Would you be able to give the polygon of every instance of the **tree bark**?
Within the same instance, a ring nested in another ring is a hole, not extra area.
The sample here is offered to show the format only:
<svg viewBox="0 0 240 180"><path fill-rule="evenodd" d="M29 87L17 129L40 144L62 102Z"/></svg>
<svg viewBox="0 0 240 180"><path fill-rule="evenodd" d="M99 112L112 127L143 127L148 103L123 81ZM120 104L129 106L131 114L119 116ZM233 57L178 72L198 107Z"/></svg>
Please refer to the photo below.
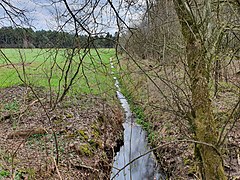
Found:
<svg viewBox="0 0 240 180"><path fill-rule="evenodd" d="M182 29L182 33L185 39L186 43L187 61L190 78L192 99L193 122L192 122L196 140L198 141L205 142L211 144L216 145L218 136L216 125L213 115L212 106L209 92L210 92L208 85L210 74L208 68L207 53L205 49L203 40L198 28L196 24L195 19L189 9L190 8L184 0L174 0L175 9L179 19ZM226 178L224 172L222 160L221 155L217 150L212 147L204 145L196 144L195 148L195 152L199 153L195 154L200 161L199 166L202 179L211 180L225 180Z"/></svg>

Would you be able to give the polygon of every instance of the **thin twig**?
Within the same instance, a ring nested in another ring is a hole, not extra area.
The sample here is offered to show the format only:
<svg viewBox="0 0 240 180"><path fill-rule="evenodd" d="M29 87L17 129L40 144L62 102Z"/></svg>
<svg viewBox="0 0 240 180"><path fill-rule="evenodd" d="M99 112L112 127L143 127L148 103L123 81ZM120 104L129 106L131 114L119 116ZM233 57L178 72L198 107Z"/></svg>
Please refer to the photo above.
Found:
<svg viewBox="0 0 240 180"><path fill-rule="evenodd" d="M52 157L56 170L57 173L60 180L62 180L62 177L59 171L56 161L54 157Z"/></svg>

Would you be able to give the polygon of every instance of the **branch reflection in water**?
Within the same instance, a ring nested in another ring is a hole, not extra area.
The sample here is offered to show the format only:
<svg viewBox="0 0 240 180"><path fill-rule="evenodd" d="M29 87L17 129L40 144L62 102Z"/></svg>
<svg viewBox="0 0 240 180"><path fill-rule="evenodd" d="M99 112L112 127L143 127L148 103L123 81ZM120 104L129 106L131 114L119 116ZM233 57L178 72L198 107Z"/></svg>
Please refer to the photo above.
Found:
<svg viewBox="0 0 240 180"><path fill-rule="evenodd" d="M116 77L114 77L115 82L115 86L117 89L117 96L125 112L125 122L123 123L124 129L124 145L120 149L120 150L115 157L112 172L111 179L118 180L152 180L157 179L155 180L165 179L163 175L159 173L159 169L153 153L152 152L134 161L127 166L126 165L133 160L146 152L150 150L146 137L147 135L145 131L140 126L136 124L131 112L130 107L126 99L120 90L119 83ZM114 69L114 66L112 61L110 58L111 68ZM126 166L123 170L120 171L118 170Z"/></svg>

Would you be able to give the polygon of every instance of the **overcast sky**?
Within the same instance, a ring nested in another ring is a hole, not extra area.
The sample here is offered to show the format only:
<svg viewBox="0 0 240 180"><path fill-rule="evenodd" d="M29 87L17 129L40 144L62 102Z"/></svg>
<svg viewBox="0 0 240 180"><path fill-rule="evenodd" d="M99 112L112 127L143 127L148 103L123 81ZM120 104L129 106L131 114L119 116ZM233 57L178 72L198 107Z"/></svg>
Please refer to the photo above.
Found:
<svg viewBox="0 0 240 180"><path fill-rule="evenodd" d="M41 29L48 30L52 30L56 28L57 26L55 19L55 16L53 15L54 11L54 6L51 4L49 0L10 0L8 1L17 8L26 10L26 12L25 13L29 20L29 24L36 30L43 30ZM4 18L2 18L7 16L3 7L0 7L0 25L1 27L6 26L12 26L12 25L9 19ZM6 5L5 8L9 8ZM19 22L16 20L15 18L16 22ZM28 25L23 25L26 26Z"/></svg>
<svg viewBox="0 0 240 180"><path fill-rule="evenodd" d="M56 19L57 15L62 13L67 9L63 3L58 3L53 5L50 0L9 0L13 5L22 9L26 9L27 13L26 14L30 21L30 23L37 31L42 29L47 30L57 30L58 25ZM99 18L97 18L97 23L90 18L89 20L85 22L87 27L90 29L103 29L103 31L109 31L113 34L117 29L116 21L115 16L112 9L109 4L105 7L107 0L101 0L97 7L94 9L95 15ZM128 13L132 16L131 21L127 22L129 24L139 21L139 12L134 13ZM125 13L123 8L118 8L116 4L120 2L119 0L113 0L116 6L116 9L120 10L120 15L129 15ZM0 26L10 26L11 24L5 19L0 19ZM87 8L80 13L79 14L79 18L91 11ZM78 8L83 6L86 0L78 0ZM6 16L4 9L0 6L0 17ZM70 29L73 23L69 23L66 27ZM74 4L70 7L74 9ZM146 2L140 0L137 2ZM98 22L98 27L95 26ZM120 5L125 6L124 3ZM91 1L95 3L95 0ZM67 18L63 20L65 22ZM72 0L67 1L71 2ZM101 11L101 14L98 13ZM127 19L126 17L126 21L128 21ZM58 9L58 11L55 10Z"/></svg>
<svg viewBox="0 0 240 180"><path fill-rule="evenodd" d="M54 25L55 27L56 25L54 19L54 18L51 14L51 10L52 12L53 8L48 0L10 0L10 1L14 6L19 8L21 9L25 9L26 11L26 13L25 13L29 20L30 24L38 30L45 29L52 29ZM9 25L10 22L5 19L4 21L1 21L1 26L5 26ZM3 8L0 8L0 17L2 17L6 15Z"/></svg>

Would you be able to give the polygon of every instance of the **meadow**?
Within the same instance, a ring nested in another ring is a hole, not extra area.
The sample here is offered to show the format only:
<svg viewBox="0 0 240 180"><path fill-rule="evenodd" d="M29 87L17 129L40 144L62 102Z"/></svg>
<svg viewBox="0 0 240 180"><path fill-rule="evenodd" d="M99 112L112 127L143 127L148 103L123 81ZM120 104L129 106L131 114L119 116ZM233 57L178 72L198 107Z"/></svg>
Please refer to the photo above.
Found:
<svg viewBox="0 0 240 180"><path fill-rule="evenodd" d="M0 54L0 87L2 88L9 87L26 83L26 84L41 87L51 88L51 90L61 91L71 83L71 79L76 76L71 89L71 92L78 93L89 93L98 94L103 93L114 94L114 83L110 73L111 71L109 61L110 57L114 56L114 49L92 49L86 52L78 50L73 51L68 49L1 49ZM77 71L79 67L79 73ZM24 83L20 80L24 80Z"/></svg>

